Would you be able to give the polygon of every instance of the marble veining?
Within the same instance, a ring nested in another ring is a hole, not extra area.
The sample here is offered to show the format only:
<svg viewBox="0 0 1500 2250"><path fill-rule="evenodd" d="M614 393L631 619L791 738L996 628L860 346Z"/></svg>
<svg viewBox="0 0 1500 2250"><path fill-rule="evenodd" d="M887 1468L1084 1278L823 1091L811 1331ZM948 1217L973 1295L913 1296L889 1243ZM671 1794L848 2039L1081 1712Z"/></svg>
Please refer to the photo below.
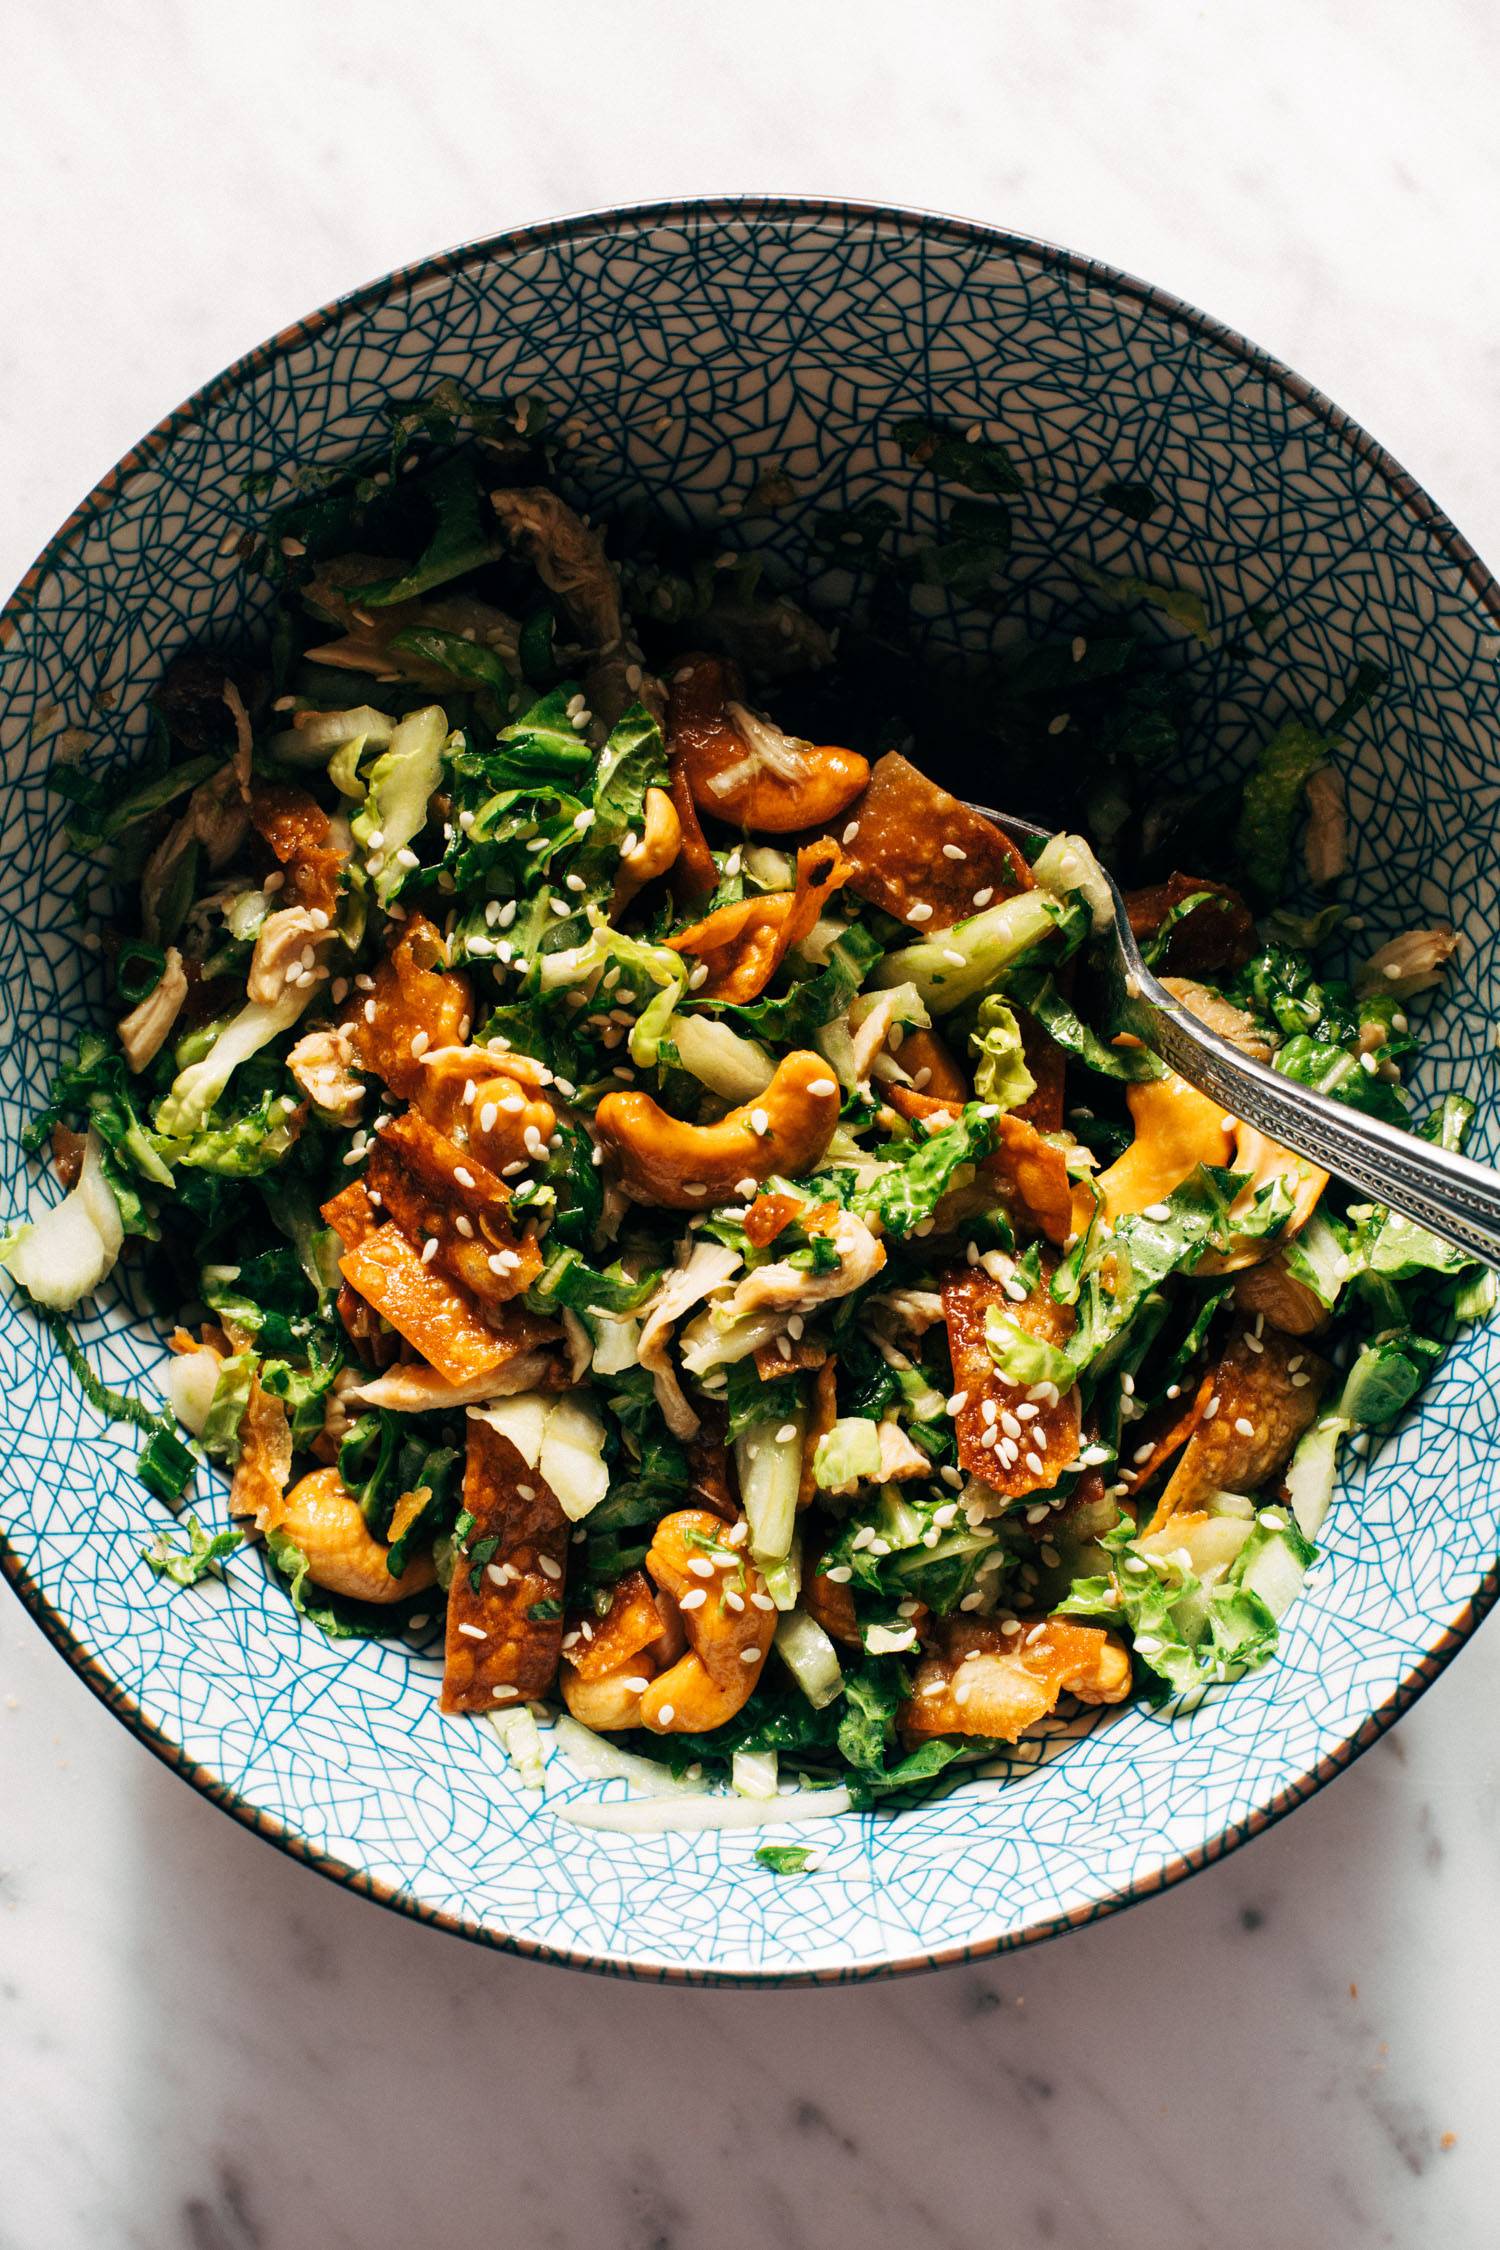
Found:
<svg viewBox="0 0 1500 2250"><path fill-rule="evenodd" d="M883 1988L780 1993L663 1991L590 1980L481 1953L358 1903L248 1839L133 1745L7 1600L0 1630L0 2247L186 2244L192 2250L284 2250L429 2238L647 2250L815 2244L1183 2246L1486 2244L1492 2240L1497 1773L1491 1716L1500 1682L1500 1627L1484 1631L1401 1727L1294 1819L1170 1896L1024 1957ZM1500 181L1484 111L1496 35L1481 11L1269 5L1244 29L1158 0L1097 12L1071 37L1011 11L956 4L914 45L907 10L877 6L762 7L750 56L732 24L658 2L645 40L616 12L570 0L545 40L509 39L496 10L433 6L414 38L408 12L371 0L356 39L285 8L188 12L151 0L131 10L59 5L12 34L0 106L11 297L28 308L0 353L1 581L10 584L82 489L174 399L287 316L440 242L586 203L720 186L828 190L942 204L1065 240L1173 286L1284 354L1388 441L1488 555L1500 554L1500 480L1484 441L1500 301L1475 223Z"/></svg>

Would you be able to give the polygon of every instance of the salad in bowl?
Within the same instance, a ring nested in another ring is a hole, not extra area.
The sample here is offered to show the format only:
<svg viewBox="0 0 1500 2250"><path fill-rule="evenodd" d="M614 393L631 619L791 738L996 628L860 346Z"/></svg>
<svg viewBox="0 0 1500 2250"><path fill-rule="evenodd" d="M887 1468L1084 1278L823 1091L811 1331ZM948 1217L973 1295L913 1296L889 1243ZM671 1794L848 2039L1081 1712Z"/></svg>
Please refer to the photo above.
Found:
<svg viewBox="0 0 1500 2250"><path fill-rule="evenodd" d="M1142 782L1170 718L1173 681L1134 627L1142 603L1194 630L1193 596L1145 580L1102 580L1096 627L1038 647L969 693L963 713L924 693L924 726L882 628L885 592L989 583L1013 471L1001 447L934 421L897 432L913 474L947 495L941 536L896 553L874 503L819 527L865 591L838 632L731 556L642 520L595 524L566 497L543 410L530 398L488 401L446 386L393 407L389 446L304 483L246 544L246 565L275 583L270 630L237 646L190 647L163 665L148 760L133 775L57 772L79 850L108 859L114 1017L84 1039L30 1126L67 1192L18 1221L0 1256L108 1411L142 1424L141 1479L163 1505L151 1566L188 1590L258 1545L291 1603L332 1637L442 1638L441 1709L492 1722L528 1785L542 1770L539 1717L583 1770L644 1778L648 1799L582 1804L567 1816L598 1825L750 1823L864 1806L962 1776L1061 1711L1194 1695L1266 1663L1315 1551L1342 1443L1390 1422L1415 1394L1456 1324L1488 1311L1489 1276L1409 1221L1362 1203L1212 1102L1113 1021L1098 848L1127 881L1131 924L1175 995L1246 1054L1447 1145L1461 1145L1473 1105L1454 1095L1412 1116L1402 1069L1417 1045L1410 1004L1438 982L1457 941L1414 926L1340 981L1318 965L1341 908L1281 903L1298 871L1325 888L1343 872L1346 822L1334 756L1380 676L1363 666L1340 711L1270 729L1248 780L1154 798ZM168 1405L97 1390L67 1317L128 1259L171 1329ZM1071 824L1037 847L925 770L972 723L975 694Z"/></svg>

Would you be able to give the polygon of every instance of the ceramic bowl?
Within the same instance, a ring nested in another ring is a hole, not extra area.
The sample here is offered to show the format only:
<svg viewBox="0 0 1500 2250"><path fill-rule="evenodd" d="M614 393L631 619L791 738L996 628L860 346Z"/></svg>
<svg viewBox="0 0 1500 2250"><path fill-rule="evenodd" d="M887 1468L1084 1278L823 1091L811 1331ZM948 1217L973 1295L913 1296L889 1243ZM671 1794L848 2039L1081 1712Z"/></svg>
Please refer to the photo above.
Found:
<svg viewBox="0 0 1500 2250"><path fill-rule="evenodd" d="M19 1128L101 997L98 957L77 943L72 858L46 772L81 729L98 759L139 746L149 689L168 653L266 604L235 553L266 481L349 456L373 439L385 400L439 380L539 393L573 430L572 477L595 510L647 492L696 517L731 522L758 474L773 463L827 505L880 493L921 529L926 481L901 472L891 422L915 409L1002 434L1025 473L1004 634L1068 626L1080 560L1197 587L1215 624L1191 761L1199 773L1242 760L1287 709L1328 711L1361 656L1388 664L1393 681L1347 753L1357 895L1373 943L1418 916L1451 919L1468 941L1448 995L1427 1021L1419 1088L1491 1097L1500 922L1493 869L1500 790L1500 590L1421 489L1344 414L1270 358L1159 291L1068 253L990 229L908 211L737 201L611 212L504 236L397 273L276 336L164 421L97 488L50 544L0 619L0 822L5 840L0 938L0 1211L20 1212L36 1186ZM1403 1427L1351 1470L1325 1529L1322 1557L1269 1668L1183 1713L1131 1707L1022 1745L995 1775L899 1816L849 1816L817 1829L818 1871L780 1880L755 1865L753 1834L623 1837L570 1827L515 1785L489 1729L439 1717L436 1651L329 1641L299 1621L253 1551L231 1561L226 1586L173 1594L139 1555L166 1517L133 1477L134 1437L92 1411L37 1318L0 1288L0 1510L8 1575L66 1658L138 1736L215 1802L324 1873L419 1918L500 1947L622 1974L678 1979L837 1980L967 1958L1052 1935L1164 1887L1265 1826L1351 1761L1430 1681L1495 1598L1498 1331L1468 1329ZM152 1394L165 1356L158 1324L122 1286L77 1324L89 1360L109 1382ZM1173 505L1145 526L1087 503L1102 476L1150 478ZM816 569L795 510L754 531L798 577ZM1252 606L1275 612L1270 655L1246 656L1234 624ZM222 1517L223 1489L201 1473L199 1511Z"/></svg>

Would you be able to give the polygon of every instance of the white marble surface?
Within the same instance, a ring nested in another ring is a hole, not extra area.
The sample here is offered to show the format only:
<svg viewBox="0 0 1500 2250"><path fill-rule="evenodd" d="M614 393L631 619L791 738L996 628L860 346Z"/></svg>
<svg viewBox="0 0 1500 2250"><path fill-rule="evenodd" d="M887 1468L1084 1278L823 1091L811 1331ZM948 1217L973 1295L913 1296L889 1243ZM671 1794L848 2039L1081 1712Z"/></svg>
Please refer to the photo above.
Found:
<svg viewBox="0 0 1500 2250"><path fill-rule="evenodd" d="M304 2250L452 2239L534 2250L792 2250L899 2241L908 2250L1056 2243L1063 2250L1345 2250L1496 2241L1500 1838L1500 1626L1488 1628L1397 1732L1293 1820L1170 1896L1028 1956L894 1986L786 1994L666 1992L584 1979L484 1954L355 1901L251 1839L155 1764L92 1700L13 1603L0 1600L0 2250ZM1388 442L1492 558L1500 554L1500 457L1493 446L1500 280L1492 242L1500 169L1493 119L1500 22L1488 2L1079 0L1061 7L764 1L750 14L671 3L309 7L153 0L11 0L0 77L0 580L9 585L81 492L164 410L266 332L335 293L446 242L572 208L674 192L763 188L931 203L1064 240L1171 286L1287 357Z"/></svg>

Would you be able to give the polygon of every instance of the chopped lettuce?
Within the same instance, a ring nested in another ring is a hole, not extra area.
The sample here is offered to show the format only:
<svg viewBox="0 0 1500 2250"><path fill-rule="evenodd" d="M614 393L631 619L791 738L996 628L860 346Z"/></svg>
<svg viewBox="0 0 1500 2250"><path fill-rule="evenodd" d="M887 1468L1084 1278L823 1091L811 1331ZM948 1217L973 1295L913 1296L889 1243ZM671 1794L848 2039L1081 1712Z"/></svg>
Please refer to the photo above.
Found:
<svg viewBox="0 0 1500 2250"><path fill-rule="evenodd" d="M1063 1051L1101 1075L1127 1082L1143 1082L1161 1077L1165 1066L1147 1049L1137 1044L1121 1046L1106 1044L1080 1017L1059 989L1051 973L1034 969L1014 970L1006 980L1006 991L1029 1011Z"/></svg>
<svg viewBox="0 0 1500 2250"><path fill-rule="evenodd" d="M151 1544L141 1550L142 1557L154 1573L178 1588L195 1587L207 1576L223 1577L223 1562L244 1544L245 1532L231 1528L210 1535L203 1530L196 1515L190 1513L184 1520L189 1543L184 1549L165 1528Z"/></svg>
<svg viewBox="0 0 1500 2250"><path fill-rule="evenodd" d="M441 779L449 723L440 706L428 705L403 718L368 774L364 803L349 825L380 904L385 905L396 896L406 879L407 865L403 856L428 822L430 800Z"/></svg>
<svg viewBox="0 0 1500 2250"><path fill-rule="evenodd" d="M1267 905L1277 899L1286 888L1294 840L1307 781L1332 756L1337 744L1328 736L1300 719L1286 719L1261 750L1245 786L1235 839L1236 854L1252 891Z"/></svg>
<svg viewBox="0 0 1500 2250"><path fill-rule="evenodd" d="M1007 1112L1021 1107L1036 1090L1036 1080L1027 1066L1021 1030L1013 1009L1002 995L991 994L981 1003L975 1028L969 1038L974 1057L974 1088L980 1101Z"/></svg>
<svg viewBox="0 0 1500 2250"><path fill-rule="evenodd" d="M943 1197L992 1150L995 1136L988 1105L969 1103L956 1122L927 1137L885 1145L879 1171L855 1188L852 1207L863 1216L877 1219L889 1235L908 1236L932 1219Z"/></svg>
<svg viewBox="0 0 1500 2250"><path fill-rule="evenodd" d="M820 1490L839 1491L879 1478L881 1464L881 1450L877 1421L860 1416L838 1418L831 1429L819 1436L814 1457L814 1477Z"/></svg>
<svg viewBox="0 0 1500 2250"><path fill-rule="evenodd" d="M998 1370L1010 1383L1024 1387L1047 1382L1066 1392L1075 1380L1074 1366L1069 1354L1026 1330L998 1305L991 1305L985 1316L985 1341Z"/></svg>
<svg viewBox="0 0 1500 2250"><path fill-rule="evenodd" d="M912 982L933 1015L943 1015L985 993L1026 954L1051 939L1058 925L1058 901L1050 892L1037 888L1016 894L924 940L885 955L871 981L878 989Z"/></svg>

